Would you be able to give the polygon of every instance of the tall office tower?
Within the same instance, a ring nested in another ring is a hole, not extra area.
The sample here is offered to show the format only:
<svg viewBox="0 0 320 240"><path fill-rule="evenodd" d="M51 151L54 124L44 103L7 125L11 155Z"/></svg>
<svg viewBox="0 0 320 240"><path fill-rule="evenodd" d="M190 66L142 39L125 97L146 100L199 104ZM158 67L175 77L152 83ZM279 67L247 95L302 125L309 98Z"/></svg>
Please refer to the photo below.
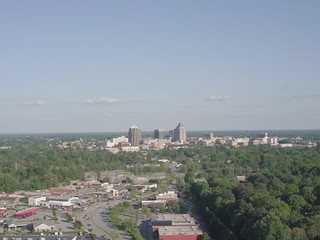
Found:
<svg viewBox="0 0 320 240"><path fill-rule="evenodd" d="M163 129L155 129L154 132L154 139L164 139L165 137L165 130Z"/></svg>
<svg viewBox="0 0 320 240"><path fill-rule="evenodd" d="M141 135L141 131L137 126L133 126L129 128L129 132L128 136L129 142L130 142L132 146L139 146L140 144Z"/></svg>
<svg viewBox="0 0 320 240"><path fill-rule="evenodd" d="M173 133L174 133L173 136L173 141L177 141L184 142L186 141L186 131L184 127L180 122L174 130Z"/></svg>

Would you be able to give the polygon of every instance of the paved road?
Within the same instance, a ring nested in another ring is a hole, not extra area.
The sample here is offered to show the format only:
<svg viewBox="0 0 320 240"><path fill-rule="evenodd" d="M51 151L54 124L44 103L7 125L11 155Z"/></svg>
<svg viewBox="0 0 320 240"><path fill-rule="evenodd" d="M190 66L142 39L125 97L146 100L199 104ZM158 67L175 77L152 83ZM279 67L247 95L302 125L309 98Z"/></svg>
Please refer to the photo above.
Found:
<svg viewBox="0 0 320 240"><path fill-rule="evenodd" d="M90 230L88 229L92 229L92 233L96 234L100 239L109 240L108 232L115 229L115 228L112 224L107 221L107 216L110 211L110 209L119 203L125 201L123 200L115 200L109 203L104 202L98 203L89 207L85 212L80 215L80 220L82 223L85 229ZM120 235L120 239L127 240L131 239L130 238L127 234L122 231L119 231Z"/></svg>

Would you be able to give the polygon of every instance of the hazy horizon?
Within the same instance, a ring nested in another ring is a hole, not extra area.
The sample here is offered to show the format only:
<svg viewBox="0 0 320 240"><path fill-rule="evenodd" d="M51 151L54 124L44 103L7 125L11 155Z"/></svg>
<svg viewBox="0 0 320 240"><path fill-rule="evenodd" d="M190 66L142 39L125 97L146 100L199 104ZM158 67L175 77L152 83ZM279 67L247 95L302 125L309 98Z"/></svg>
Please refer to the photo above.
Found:
<svg viewBox="0 0 320 240"><path fill-rule="evenodd" d="M252 133L258 132L263 133L268 131L272 133L277 132L310 132L314 131L320 133L320 129L241 129L222 130L224 129L217 130L219 129L213 130L188 130L187 128L187 135L191 133L191 135L195 133L213 133L232 132L236 132L241 133L245 132ZM126 134L129 132L124 130L122 131L109 131L87 132L6 132L0 133L0 136L13 135L73 135L71 134L80 135L91 135L99 134L97 135L112 134L117 135ZM142 134L153 134L153 130L143 130L142 128ZM164 131L168 133L171 129L166 130Z"/></svg>

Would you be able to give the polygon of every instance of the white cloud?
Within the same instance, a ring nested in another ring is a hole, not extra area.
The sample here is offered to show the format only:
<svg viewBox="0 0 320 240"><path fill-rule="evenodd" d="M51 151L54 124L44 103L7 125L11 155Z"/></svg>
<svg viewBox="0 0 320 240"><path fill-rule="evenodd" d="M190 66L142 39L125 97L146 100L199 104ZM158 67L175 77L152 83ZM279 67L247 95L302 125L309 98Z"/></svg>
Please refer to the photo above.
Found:
<svg viewBox="0 0 320 240"><path fill-rule="evenodd" d="M118 98L114 98L100 97L102 98L93 99L89 99L82 101L82 103L91 104L109 104L120 103L127 102L127 100Z"/></svg>
<svg viewBox="0 0 320 240"><path fill-rule="evenodd" d="M45 101L41 100L37 100L35 101L26 101L25 100L24 105L37 106L48 106L48 105Z"/></svg>
<svg viewBox="0 0 320 240"><path fill-rule="evenodd" d="M210 97L205 100L212 101L220 101L232 99L231 98L230 96L210 96Z"/></svg>

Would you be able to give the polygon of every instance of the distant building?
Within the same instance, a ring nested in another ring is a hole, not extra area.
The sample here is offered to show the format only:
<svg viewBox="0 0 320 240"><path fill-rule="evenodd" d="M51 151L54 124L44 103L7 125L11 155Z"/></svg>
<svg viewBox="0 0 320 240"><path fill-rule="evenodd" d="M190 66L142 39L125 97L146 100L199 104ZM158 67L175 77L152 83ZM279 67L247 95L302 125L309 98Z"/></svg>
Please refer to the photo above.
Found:
<svg viewBox="0 0 320 240"><path fill-rule="evenodd" d="M112 141L114 146L120 145L119 144L124 142L128 142L128 138L123 136L115 138L112 139Z"/></svg>
<svg viewBox="0 0 320 240"><path fill-rule="evenodd" d="M165 137L165 130L163 129L155 129L154 132L154 138L157 139L164 139Z"/></svg>
<svg viewBox="0 0 320 240"><path fill-rule="evenodd" d="M206 133L205 136L206 139L210 139L210 140L214 139L214 134L212 133Z"/></svg>
<svg viewBox="0 0 320 240"><path fill-rule="evenodd" d="M121 147L121 151L126 152L136 152L140 151L139 147L137 146L128 146L124 147Z"/></svg>
<svg viewBox="0 0 320 240"><path fill-rule="evenodd" d="M246 177L247 176L236 176L236 180L240 182L245 182L247 180Z"/></svg>
<svg viewBox="0 0 320 240"><path fill-rule="evenodd" d="M139 146L140 144L141 135L141 131L137 126L133 126L129 128L129 132L128 136L129 142L130 142L132 146Z"/></svg>
<svg viewBox="0 0 320 240"><path fill-rule="evenodd" d="M271 138L268 139L268 144L271 145L278 145L278 139L275 137Z"/></svg>
<svg viewBox="0 0 320 240"><path fill-rule="evenodd" d="M186 142L186 131L183 125L181 124L183 123L179 123L175 129L173 131L173 141Z"/></svg>

